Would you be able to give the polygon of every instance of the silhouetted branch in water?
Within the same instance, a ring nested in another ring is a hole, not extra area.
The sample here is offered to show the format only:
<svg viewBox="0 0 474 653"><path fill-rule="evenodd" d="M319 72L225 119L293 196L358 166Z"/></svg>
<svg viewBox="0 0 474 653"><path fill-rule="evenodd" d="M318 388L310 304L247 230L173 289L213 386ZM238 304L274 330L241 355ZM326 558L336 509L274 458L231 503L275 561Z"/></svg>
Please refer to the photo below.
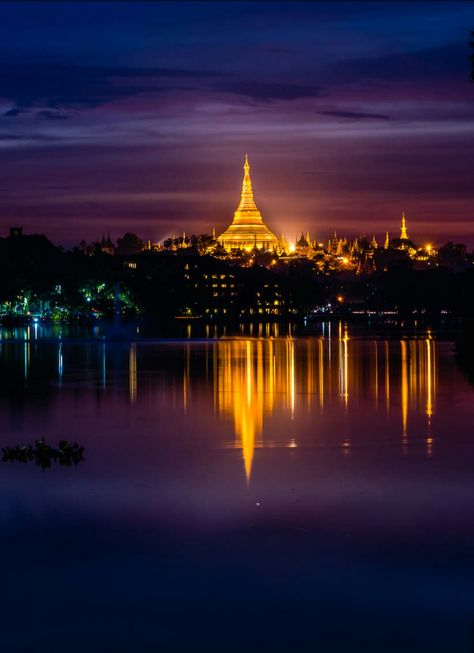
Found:
<svg viewBox="0 0 474 653"><path fill-rule="evenodd" d="M41 466L43 469L51 467L53 462L68 467L75 465L84 460L84 447L80 446L75 442L71 444L64 440L59 441L58 449L45 444L44 438L35 441L35 445L8 447L2 448L3 455L2 462L20 462L25 463L31 461L35 461L36 465Z"/></svg>

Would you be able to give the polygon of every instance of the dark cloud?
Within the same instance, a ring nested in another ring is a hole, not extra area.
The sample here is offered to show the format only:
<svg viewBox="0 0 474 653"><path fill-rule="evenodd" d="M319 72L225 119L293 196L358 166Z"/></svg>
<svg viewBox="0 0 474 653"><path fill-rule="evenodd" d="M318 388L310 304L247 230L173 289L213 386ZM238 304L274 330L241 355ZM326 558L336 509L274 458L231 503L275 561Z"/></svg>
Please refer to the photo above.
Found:
<svg viewBox="0 0 474 653"><path fill-rule="evenodd" d="M69 108L94 107L102 105L114 100L150 92L160 92L176 89L176 79L181 81L211 78L217 76L229 76L213 71L201 71L167 68L112 67L47 64L38 64L21 65L4 63L0 68L0 97L15 101L16 107L6 114L16 116L22 109L41 104L53 109L61 107Z"/></svg>
<svg viewBox="0 0 474 653"><path fill-rule="evenodd" d="M63 111L59 110L46 109L36 112L36 116L46 119L51 120L62 120L67 119L71 116L69 114Z"/></svg>
<svg viewBox="0 0 474 653"><path fill-rule="evenodd" d="M27 114L33 115L42 119L53 120L61 120L69 118L70 114L63 109L57 108L33 109L29 109L16 106L2 114L6 117L16 117L20 115Z"/></svg>
<svg viewBox="0 0 474 653"><path fill-rule="evenodd" d="M0 136L0 141L4 141L7 142L11 141L28 142L55 143L61 140L60 137L54 135L48 134L29 133L19 134L14 134L2 133Z"/></svg>
<svg viewBox="0 0 474 653"><path fill-rule="evenodd" d="M353 58L339 62L332 67L332 73L337 77L338 81L359 81L363 79L377 80L382 82L433 81L444 79L469 78L469 49L466 36L466 43L451 43L440 46L410 51L383 53L375 56L360 58Z"/></svg>
<svg viewBox="0 0 474 653"><path fill-rule="evenodd" d="M20 108L21 107L13 107L5 112L3 115L7 117L15 117L25 112L25 110Z"/></svg>
<svg viewBox="0 0 474 653"><path fill-rule="evenodd" d="M385 120L383 121L391 120L390 116L383 114L370 113L349 111L335 110L331 110L327 111L319 111L318 114L338 118L353 120Z"/></svg>
<svg viewBox="0 0 474 653"><path fill-rule="evenodd" d="M215 85L215 89L224 92L243 96L251 99L255 101L268 102L279 100L295 100L299 99L319 97L324 94L323 88L316 85L297 84L281 82L236 81L231 83L224 83Z"/></svg>

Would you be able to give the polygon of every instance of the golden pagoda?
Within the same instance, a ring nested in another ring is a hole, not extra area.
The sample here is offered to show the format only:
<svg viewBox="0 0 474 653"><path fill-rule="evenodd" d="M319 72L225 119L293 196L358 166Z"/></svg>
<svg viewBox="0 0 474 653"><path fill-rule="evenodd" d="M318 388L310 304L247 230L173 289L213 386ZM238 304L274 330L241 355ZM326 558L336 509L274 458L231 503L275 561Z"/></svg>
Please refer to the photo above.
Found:
<svg viewBox="0 0 474 653"><path fill-rule="evenodd" d="M233 249L245 249L249 251L254 248L266 250L274 250L278 245L278 239L264 223L260 212L256 206L253 195L250 173L250 165L246 154L244 166L244 174L241 197L239 205L236 211L231 225L218 237L218 241L226 250L230 251Z"/></svg>
<svg viewBox="0 0 474 653"><path fill-rule="evenodd" d="M400 233L400 237L394 239L390 241L390 247L395 249L406 250L411 258L416 254L416 246L410 238L408 234L405 214L403 211L402 216Z"/></svg>
<svg viewBox="0 0 474 653"><path fill-rule="evenodd" d="M402 212L401 232L400 236L400 240L409 240L408 231L407 233L405 214L406 213Z"/></svg>

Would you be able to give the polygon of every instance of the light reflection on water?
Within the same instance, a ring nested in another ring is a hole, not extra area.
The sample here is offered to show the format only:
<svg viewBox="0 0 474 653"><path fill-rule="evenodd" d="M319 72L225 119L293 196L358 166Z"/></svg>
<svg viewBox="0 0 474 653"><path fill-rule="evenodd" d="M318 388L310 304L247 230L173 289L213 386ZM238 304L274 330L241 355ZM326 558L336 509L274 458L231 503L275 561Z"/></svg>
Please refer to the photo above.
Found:
<svg viewBox="0 0 474 653"><path fill-rule="evenodd" d="M9 598L2 610L17 627L4 650L27 651L31 642L22 624L27 609L37 639L51 614L60 614L54 626L70 634L80 613L105 650L192 651L196 631L202 630L207 651L316 651L363 650L412 651L414 635L426 650L462 652L473 610L472 525L474 444L472 439L473 391L454 361L452 343L438 341L428 332L416 337L362 338L344 324L325 324L318 336L298 338L271 325L247 327L241 337L212 337L195 340L116 342L101 340L42 340L32 327L13 339L0 331L0 445L23 444L43 435L54 444L64 436L85 446L85 461L76 469L53 468L45 472L27 465L3 465L0 476L3 505L0 526L6 534L4 554L9 561L3 580ZM373 627L381 641L357 646ZM87 650L86 642L71 642L72 653ZM235 629L235 613L243 613L246 626ZM266 645L247 648L255 632ZM392 649L386 646L386 632L394 632ZM288 605L296 606L288 628ZM351 627L340 629L340 614ZM183 616L195 628L183 629ZM49 590L45 601L38 588Z"/></svg>
<svg viewBox="0 0 474 653"><path fill-rule="evenodd" d="M214 411L219 417L233 421L236 442L227 445L241 448L244 462L246 477L250 479L255 449L276 446L273 441L266 442L262 436L265 420L277 410L290 420L294 420L297 413L311 410L315 405L323 415L325 405L337 403L342 411L348 413L352 402L357 403L361 394L371 396L373 410L383 409L388 416L394 410L393 403L399 404L400 422L400 440L402 451L406 452L409 434L409 412L413 411L426 416L426 454L431 457L433 450L433 439L431 435L431 421L435 412L437 380L436 343L430 336L424 339L396 342L351 340L347 326L340 325L338 338L295 339L291 337L262 339L249 338L221 340L204 345L206 352L206 370L212 369L211 381L214 394ZM139 371L137 364L136 342L129 345L129 396L131 405L136 403ZM190 371L194 348L186 342L181 401L185 414L192 383ZM346 437L341 446L346 455L352 443ZM289 438L285 446L292 447L299 446L294 438Z"/></svg>
<svg viewBox="0 0 474 653"><path fill-rule="evenodd" d="M102 390L107 391L114 378L111 370L116 348L127 349L128 394L131 407L140 406L143 388L140 375L150 370L148 351L165 351L169 346L180 352L170 373L170 387L162 386L160 391L173 394L173 401L181 405L184 415L188 414L195 384L205 376L208 394L212 393L214 416L232 424L235 439L221 445L241 449L246 478L251 478L255 450L278 446L294 448L299 446L299 438L290 425L303 413L311 413L313 419L329 410L349 418L359 410L360 401L370 399L364 410L378 414L383 411L387 418L398 419L400 450L406 455L411 433L411 417L416 416L416 434L420 432L419 416L424 415L424 443L427 456L432 456L435 442L432 433L432 422L436 414L437 376L437 344L428 331L424 337L394 340L372 340L352 338L348 326L340 321L337 325L323 324L321 337L295 338L290 335L279 336L279 325L262 324L248 327L248 336L215 338L196 341L109 343L104 340L82 343L85 353L79 363L80 367L96 367ZM20 334L25 340L19 345L23 350L23 382L28 385L33 347L35 357L41 342L28 326ZM61 341L42 345L56 351L58 387L68 378L67 350L74 345ZM286 442L264 435L265 423L275 413L289 424ZM347 432L339 443L343 455L349 455L352 447L351 437ZM16 340L2 339L4 359L19 340L16 332ZM216 335L217 330L206 325L206 336ZM159 353L155 363L160 367ZM182 380L174 387L178 376Z"/></svg>

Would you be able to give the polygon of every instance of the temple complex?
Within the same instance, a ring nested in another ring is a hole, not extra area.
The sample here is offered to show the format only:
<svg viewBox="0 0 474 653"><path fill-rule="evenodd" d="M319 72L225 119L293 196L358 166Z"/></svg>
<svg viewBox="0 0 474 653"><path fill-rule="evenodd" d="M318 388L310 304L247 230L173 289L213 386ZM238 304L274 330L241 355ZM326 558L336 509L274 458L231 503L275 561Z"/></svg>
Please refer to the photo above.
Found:
<svg viewBox="0 0 474 653"><path fill-rule="evenodd" d="M251 180L250 175L250 166L246 155L244 166L244 174L241 197L239 205L235 212L232 223L217 239L220 244L229 252L236 249L245 249L249 251L254 248L265 250L273 250L277 248L279 243L278 239L264 223L261 214L256 205L254 200Z"/></svg>
<svg viewBox="0 0 474 653"><path fill-rule="evenodd" d="M240 266L251 267L254 263L271 268L273 266L297 263L303 259L310 261L315 271L324 274L335 272L353 272L357 274L369 274L378 270L384 270L394 263L398 265L411 260L413 265L423 268L436 263L437 250L430 244L420 247L415 244L409 235L405 211L401 216L400 235L392 239L386 230L383 242L362 233L352 239L339 235L334 231L333 237L324 243L320 239L312 238L309 232L295 237L294 241L288 241L282 233L278 238L264 223L261 214L254 201L248 158L246 154L244 165L244 174L240 202L234 214L233 221L225 231L217 236L213 228L212 234L173 237L165 240L162 245L157 244L156 249L181 254L190 246L194 252L236 261Z"/></svg>

